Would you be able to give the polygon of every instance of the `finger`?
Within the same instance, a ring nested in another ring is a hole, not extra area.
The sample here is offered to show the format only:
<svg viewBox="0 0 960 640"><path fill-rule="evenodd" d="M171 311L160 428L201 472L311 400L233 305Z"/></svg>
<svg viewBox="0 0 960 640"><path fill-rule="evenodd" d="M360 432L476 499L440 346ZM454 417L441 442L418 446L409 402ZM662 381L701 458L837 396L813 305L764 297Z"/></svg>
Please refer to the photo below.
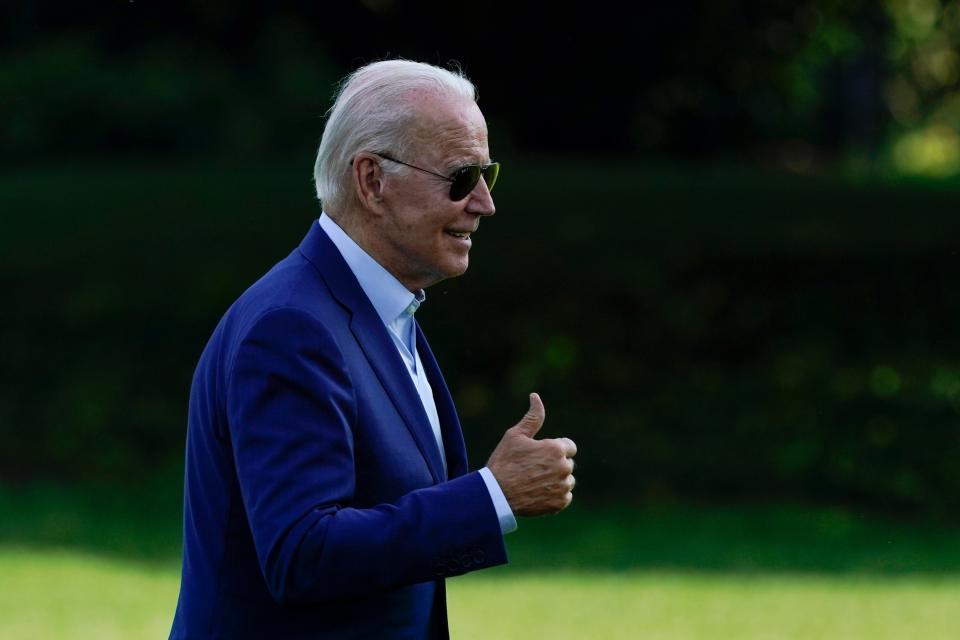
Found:
<svg viewBox="0 0 960 640"><path fill-rule="evenodd" d="M575 442L568 438L564 437L559 439L564 445L566 457L570 458L574 457L577 453L577 447Z"/></svg>
<svg viewBox="0 0 960 640"><path fill-rule="evenodd" d="M572 492L576 485L576 478L572 475L568 475L565 481L565 484L567 488L568 492Z"/></svg>
<svg viewBox="0 0 960 640"><path fill-rule="evenodd" d="M545 410L539 395L535 393L531 393L529 397L530 406L528 410L521 420L516 424L514 428L524 435L531 438L536 435L542 426L545 418Z"/></svg>

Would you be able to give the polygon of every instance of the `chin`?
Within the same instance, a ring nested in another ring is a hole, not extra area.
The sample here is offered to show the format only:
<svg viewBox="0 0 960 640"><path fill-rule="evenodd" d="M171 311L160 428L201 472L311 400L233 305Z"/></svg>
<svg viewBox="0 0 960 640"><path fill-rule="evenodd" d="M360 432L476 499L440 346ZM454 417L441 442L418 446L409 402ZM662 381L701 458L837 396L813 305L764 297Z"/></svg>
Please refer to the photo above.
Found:
<svg viewBox="0 0 960 640"><path fill-rule="evenodd" d="M448 277L456 277L462 275L467 271L468 267L468 260L465 256L462 261L458 261L448 272Z"/></svg>

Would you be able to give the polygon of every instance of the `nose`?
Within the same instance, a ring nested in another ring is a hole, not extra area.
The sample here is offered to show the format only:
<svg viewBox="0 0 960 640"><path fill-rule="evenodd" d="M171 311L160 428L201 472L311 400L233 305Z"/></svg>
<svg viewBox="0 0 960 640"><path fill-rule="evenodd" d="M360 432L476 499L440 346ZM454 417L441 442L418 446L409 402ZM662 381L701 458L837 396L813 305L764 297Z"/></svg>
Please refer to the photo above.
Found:
<svg viewBox="0 0 960 640"><path fill-rule="evenodd" d="M482 216L489 216L494 215L496 210L492 196L485 180L480 179L469 196L466 207L466 211L475 215Z"/></svg>

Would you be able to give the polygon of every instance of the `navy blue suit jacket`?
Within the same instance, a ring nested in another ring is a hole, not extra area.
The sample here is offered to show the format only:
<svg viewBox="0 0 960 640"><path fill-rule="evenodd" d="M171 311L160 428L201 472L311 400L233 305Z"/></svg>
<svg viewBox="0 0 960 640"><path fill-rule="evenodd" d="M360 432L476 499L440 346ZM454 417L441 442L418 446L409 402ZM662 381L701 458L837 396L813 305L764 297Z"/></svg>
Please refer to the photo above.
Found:
<svg viewBox="0 0 960 640"><path fill-rule="evenodd" d="M423 406L402 360L378 315L340 254L316 222L299 247L244 293L220 321L199 361L191 390L186 455L182 584L171 638L431 638L448 636L443 578L507 562L496 512L480 474L468 471L461 429L450 394L422 332L417 328L417 348L432 388L440 419L449 477L445 477L439 451Z"/></svg>

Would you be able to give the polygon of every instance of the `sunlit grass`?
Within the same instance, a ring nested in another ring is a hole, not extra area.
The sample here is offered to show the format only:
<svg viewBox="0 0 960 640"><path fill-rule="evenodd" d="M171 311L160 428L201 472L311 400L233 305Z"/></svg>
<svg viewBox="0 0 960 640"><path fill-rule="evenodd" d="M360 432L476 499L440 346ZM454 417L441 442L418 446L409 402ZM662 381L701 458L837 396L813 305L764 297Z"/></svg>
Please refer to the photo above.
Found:
<svg viewBox="0 0 960 640"><path fill-rule="evenodd" d="M578 573L516 575L499 579L478 575L451 580L449 588L451 631L454 638L551 638L589 638L593 640L630 638L673 639L803 639L955 639L957 621L960 616L960 578L874 578L842 576L690 574L633 572L624 574Z"/></svg>
<svg viewBox="0 0 960 640"><path fill-rule="evenodd" d="M128 560L109 559L81 552L4 547L0 551L0 636L6 640L113 639L166 638L169 633L179 585L179 569L171 563L157 567Z"/></svg>
<svg viewBox="0 0 960 640"><path fill-rule="evenodd" d="M590 508L577 505L559 516L520 521L520 529L507 537L511 564L450 580L447 587L453 638L594 638L715 639L719 640L954 638L960 607L960 528L951 523L897 521L838 508L766 505L714 507ZM78 487L41 486L15 489L0 487L0 640L120 639L165 638L170 629L179 587L180 506L176 492L147 488L128 492ZM174 486L172 479L157 486Z"/></svg>
<svg viewBox="0 0 960 640"><path fill-rule="evenodd" d="M515 572L509 567L450 580L448 586L451 629L454 638L537 639L588 638L733 639L848 639L955 638L955 623L960 616L960 577L913 576L889 577L842 575L699 573L676 571L580 572ZM117 639L164 638L169 631L179 585L179 570L175 563L149 563L107 558L79 551L3 547L0 556L0 639Z"/></svg>

